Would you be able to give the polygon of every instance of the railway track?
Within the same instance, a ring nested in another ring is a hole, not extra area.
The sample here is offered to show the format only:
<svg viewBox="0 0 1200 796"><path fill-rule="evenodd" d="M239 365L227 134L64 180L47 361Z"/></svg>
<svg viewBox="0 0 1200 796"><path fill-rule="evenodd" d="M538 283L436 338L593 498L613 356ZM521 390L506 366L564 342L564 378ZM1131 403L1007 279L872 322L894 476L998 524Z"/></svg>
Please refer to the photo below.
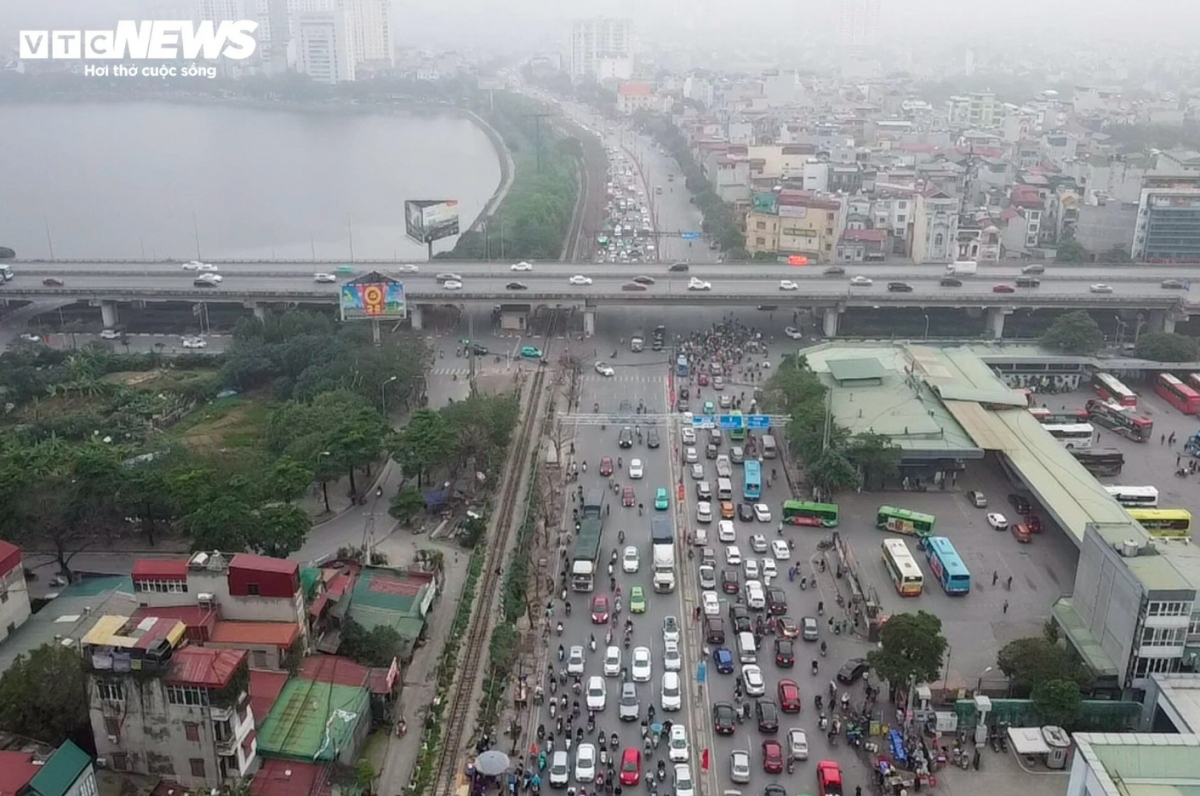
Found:
<svg viewBox="0 0 1200 796"><path fill-rule="evenodd" d="M577 201L575 206L567 239L568 244L564 253L563 262L577 262L581 252L581 242L587 226L586 222L589 200L590 181L586 155L580 157L579 166L579 184Z"/></svg>
<svg viewBox="0 0 1200 796"><path fill-rule="evenodd" d="M474 691L480 672L488 657L487 646L494 617L490 607L502 584L502 577L498 572L503 561L513 523L518 510L523 471L528 464L533 443L536 418L548 367L538 367L529 385L530 402L520 427L512 460L516 466L501 495L495 537L489 541L482 576L477 593L479 602L473 609L465 643L461 649L466 658L460 661L459 673L451 693L442 745L437 764L434 792L436 796L452 796L469 713L474 700Z"/></svg>

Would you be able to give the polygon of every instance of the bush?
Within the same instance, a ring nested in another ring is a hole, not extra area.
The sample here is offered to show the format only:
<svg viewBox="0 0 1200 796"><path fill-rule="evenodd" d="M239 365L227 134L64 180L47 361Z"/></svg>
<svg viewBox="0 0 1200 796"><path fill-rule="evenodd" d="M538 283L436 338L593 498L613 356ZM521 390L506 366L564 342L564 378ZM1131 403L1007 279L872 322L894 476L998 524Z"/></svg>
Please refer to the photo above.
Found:
<svg viewBox="0 0 1200 796"><path fill-rule="evenodd" d="M1168 363L1183 362L1195 362L1200 356L1200 342L1193 338L1178 334L1162 332L1152 332L1140 336L1137 342L1135 350L1138 357L1149 360Z"/></svg>

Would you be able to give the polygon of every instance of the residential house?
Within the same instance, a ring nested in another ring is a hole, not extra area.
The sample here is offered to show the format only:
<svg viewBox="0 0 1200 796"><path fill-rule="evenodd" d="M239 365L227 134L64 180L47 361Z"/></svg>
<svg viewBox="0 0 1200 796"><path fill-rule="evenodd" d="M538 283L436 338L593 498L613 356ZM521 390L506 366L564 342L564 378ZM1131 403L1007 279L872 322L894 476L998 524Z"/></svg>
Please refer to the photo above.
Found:
<svg viewBox="0 0 1200 796"><path fill-rule="evenodd" d="M888 232L883 229L847 229L842 235L837 248L837 260L841 262L880 262L885 260L888 250Z"/></svg>
<svg viewBox="0 0 1200 796"><path fill-rule="evenodd" d="M0 643L11 635L31 616L31 608L20 549L6 541L0 540Z"/></svg>
<svg viewBox="0 0 1200 796"><path fill-rule="evenodd" d="M648 83L634 82L621 82L617 90L617 109L620 114L630 115L640 111L651 110L657 107L657 99L654 87Z"/></svg>
<svg viewBox="0 0 1200 796"><path fill-rule="evenodd" d="M0 753L0 796L97 796L98 790L93 761L86 753L68 739L57 749L38 742L8 736L3 739L3 749Z"/></svg>
<svg viewBox="0 0 1200 796"><path fill-rule="evenodd" d="M916 194L911 243L911 255L916 263L950 263L957 259L957 242L960 199L936 188L930 188Z"/></svg>
<svg viewBox="0 0 1200 796"><path fill-rule="evenodd" d="M817 195L806 191L783 190L778 192L754 194L752 206L746 217L747 251L775 253L781 255L804 255L816 260L830 261L835 257L834 246L841 236L845 221L845 206L837 198Z"/></svg>

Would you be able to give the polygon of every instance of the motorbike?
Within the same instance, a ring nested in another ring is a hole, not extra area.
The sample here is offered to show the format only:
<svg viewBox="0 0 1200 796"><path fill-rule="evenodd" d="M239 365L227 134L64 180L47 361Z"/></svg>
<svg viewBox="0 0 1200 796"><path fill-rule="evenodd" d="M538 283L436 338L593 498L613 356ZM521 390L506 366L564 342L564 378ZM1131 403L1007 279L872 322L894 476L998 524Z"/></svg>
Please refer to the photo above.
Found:
<svg viewBox="0 0 1200 796"><path fill-rule="evenodd" d="M814 659L811 667L813 676L816 676L818 673L818 661Z"/></svg>
<svg viewBox="0 0 1200 796"><path fill-rule="evenodd" d="M610 739L610 748L617 749L619 745L619 739L617 733L613 732Z"/></svg>
<svg viewBox="0 0 1200 796"><path fill-rule="evenodd" d="M827 653L827 648L826 643L822 640L820 647L820 653L822 657L825 657ZM594 651L594 646L593 649Z"/></svg>
<svg viewBox="0 0 1200 796"><path fill-rule="evenodd" d="M625 540L625 534L623 530L619 530L618 533L618 540L619 544L623 544Z"/></svg>
<svg viewBox="0 0 1200 796"><path fill-rule="evenodd" d="M819 729L824 732L828 730L828 719L825 713L821 711L819 718Z"/></svg>
<svg viewBox="0 0 1200 796"><path fill-rule="evenodd" d="M665 761L660 759L658 762L656 774L657 778L660 782L665 780L666 774L666 768Z"/></svg>
<svg viewBox="0 0 1200 796"><path fill-rule="evenodd" d="M557 707L556 702L552 701L549 704L549 715L551 719L555 719L557 711Z"/></svg>
<svg viewBox="0 0 1200 796"><path fill-rule="evenodd" d="M594 634L589 637L589 645L590 651L596 651L596 640Z"/></svg>
<svg viewBox="0 0 1200 796"><path fill-rule="evenodd" d="M564 626L562 622L559 622L556 627L557 636L562 637L564 630ZM561 656L560 659L561 661Z"/></svg>
<svg viewBox="0 0 1200 796"><path fill-rule="evenodd" d="M801 577L800 582L800 586L801 590L807 590L808 584L806 577Z"/></svg>

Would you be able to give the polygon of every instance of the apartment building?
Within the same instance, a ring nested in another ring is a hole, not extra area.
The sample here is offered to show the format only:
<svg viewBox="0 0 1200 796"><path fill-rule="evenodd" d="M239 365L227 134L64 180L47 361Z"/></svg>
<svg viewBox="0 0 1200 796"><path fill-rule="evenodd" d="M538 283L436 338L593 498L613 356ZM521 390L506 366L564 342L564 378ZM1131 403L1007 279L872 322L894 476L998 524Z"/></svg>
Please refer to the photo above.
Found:
<svg viewBox="0 0 1200 796"><path fill-rule="evenodd" d="M360 70L381 70L393 68L395 60L390 0L343 0L350 39L350 48L355 62L356 74Z"/></svg>
<svg viewBox="0 0 1200 796"><path fill-rule="evenodd" d="M317 83L334 84L355 81L357 63L353 45L353 34L346 10L338 5L324 10L306 10L292 13L290 23L292 38L291 44L292 56L291 60L298 72L305 74Z"/></svg>
<svg viewBox="0 0 1200 796"><path fill-rule="evenodd" d="M0 643L11 635L31 616L31 609L20 549L8 542L0 540Z"/></svg>
<svg viewBox="0 0 1200 796"><path fill-rule="evenodd" d="M1139 200L1132 252L1134 261L1154 263L1200 263L1200 153L1188 151L1156 153L1151 167L1144 178Z"/></svg>
<svg viewBox="0 0 1200 796"><path fill-rule="evenodd" d="M834 248L841 236L845 221L845 205L838 199L802 191L783 190L753 194L751 208L746 217L746 247L749 252L775 253L781 256L792 255L803 255L815 260L832 261L836 255Z"/></svg>
<svg viewBox="0 0 1200 796"><path fill-rule="evenodd" d="M911 242L911 255L916 263L949 263L957 260L958 227L960 199L936 188L932 188L916 193Z"/></svg>
<svg viewBox="0 0 1200 796"><path fill-rule="evenodd" d="M589 19L576 20L572 25L570 36L570 73L574 80L630 80L633 75L633 23L631 19L598 17Z"/></svg>

